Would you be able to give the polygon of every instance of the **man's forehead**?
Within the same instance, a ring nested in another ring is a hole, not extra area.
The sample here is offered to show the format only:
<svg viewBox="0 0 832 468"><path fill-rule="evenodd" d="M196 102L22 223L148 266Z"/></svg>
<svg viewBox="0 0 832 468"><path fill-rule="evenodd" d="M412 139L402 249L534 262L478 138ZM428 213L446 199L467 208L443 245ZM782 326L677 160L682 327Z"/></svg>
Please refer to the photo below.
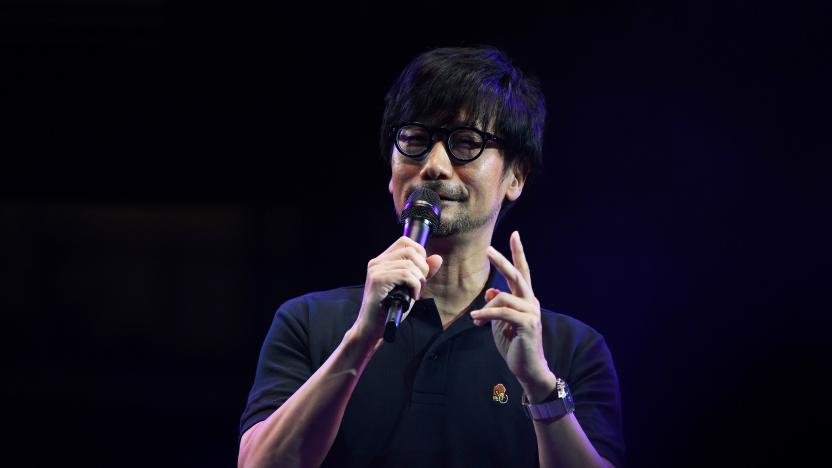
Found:
<svg viewBox="0 0 832 468"><path fill-rule="evenodd" d="M431 114L423 117L417 120L429 126L450 128L455 127L474 127L489 132L493 132L494 128L493 119L486 126L484 116L474 116L470 113L466 111L460 111L453 114L445 112Z"/></svg>

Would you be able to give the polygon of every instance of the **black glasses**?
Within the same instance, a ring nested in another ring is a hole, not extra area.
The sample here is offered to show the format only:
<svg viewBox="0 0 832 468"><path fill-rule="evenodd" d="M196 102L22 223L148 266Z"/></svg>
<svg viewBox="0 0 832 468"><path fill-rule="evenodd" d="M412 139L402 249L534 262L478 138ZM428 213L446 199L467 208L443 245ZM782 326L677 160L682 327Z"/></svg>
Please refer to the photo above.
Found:
<svg viewBox="0 0 832 468"><path fill-rule="evenodd" d="M500 138L494 135L472 127L459 127L451 129L437 128L430 128L422 124L414 122L405 122L390 129L394 137L395 145L399 152L408 157L421 160L428 154L436 139L444 135L444 142L452 158L458 162L463 163L471 162L481 155L483 151L489 143L499 144Z"/></svg>

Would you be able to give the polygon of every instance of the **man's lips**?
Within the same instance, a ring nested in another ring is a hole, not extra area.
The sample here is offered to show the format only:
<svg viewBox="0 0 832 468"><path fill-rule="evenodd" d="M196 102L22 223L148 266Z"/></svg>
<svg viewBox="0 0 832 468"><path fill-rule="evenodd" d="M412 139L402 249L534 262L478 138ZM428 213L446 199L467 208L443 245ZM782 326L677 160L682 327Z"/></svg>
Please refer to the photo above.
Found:
<svg viewBox="0 0 832 468"><path fill-rule="evenodd" d="M441 201L454 201L458 202L464 200L464 197L463 197L458 194L454 194L452 195L444 193L438 192L439 197Z"/></svg>

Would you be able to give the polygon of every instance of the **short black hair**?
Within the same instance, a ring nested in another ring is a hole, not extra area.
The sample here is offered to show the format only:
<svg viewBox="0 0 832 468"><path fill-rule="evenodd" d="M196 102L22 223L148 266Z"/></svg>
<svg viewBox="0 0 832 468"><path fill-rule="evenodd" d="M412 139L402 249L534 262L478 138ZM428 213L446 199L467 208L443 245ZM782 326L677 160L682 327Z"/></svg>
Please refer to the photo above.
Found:
<svg viewBox="0 0 832 468"><path fill-rule="evenodd" d="M389 161L393 140L391 127L405 121L418 121L431 126L443 126L458 120L461 112L466 116L464 124L495 133L503 140L503 151L506 171L516 163L526 179L542 167L542 141L546 114L545 101L537 79L525 74L515 67L503 52L491 46L439 48L422 53L409 63L394 83L385 98L385 108L382 119L380 147L383 158Z"/></svg>

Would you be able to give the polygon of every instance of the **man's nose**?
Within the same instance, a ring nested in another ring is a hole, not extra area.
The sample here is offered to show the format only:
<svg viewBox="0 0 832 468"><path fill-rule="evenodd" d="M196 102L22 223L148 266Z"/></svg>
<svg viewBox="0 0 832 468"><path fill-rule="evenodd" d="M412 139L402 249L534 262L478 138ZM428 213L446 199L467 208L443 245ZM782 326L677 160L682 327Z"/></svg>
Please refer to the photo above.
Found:
<svg viewBox="0 0 832 468"><path fill-rule="evenodd" d="M434 143L424 162L421 173L423 179L433 180L437 179L450 178L453 168L451 158L447 151L445 144L441 139L434 142Z"/></svg>

